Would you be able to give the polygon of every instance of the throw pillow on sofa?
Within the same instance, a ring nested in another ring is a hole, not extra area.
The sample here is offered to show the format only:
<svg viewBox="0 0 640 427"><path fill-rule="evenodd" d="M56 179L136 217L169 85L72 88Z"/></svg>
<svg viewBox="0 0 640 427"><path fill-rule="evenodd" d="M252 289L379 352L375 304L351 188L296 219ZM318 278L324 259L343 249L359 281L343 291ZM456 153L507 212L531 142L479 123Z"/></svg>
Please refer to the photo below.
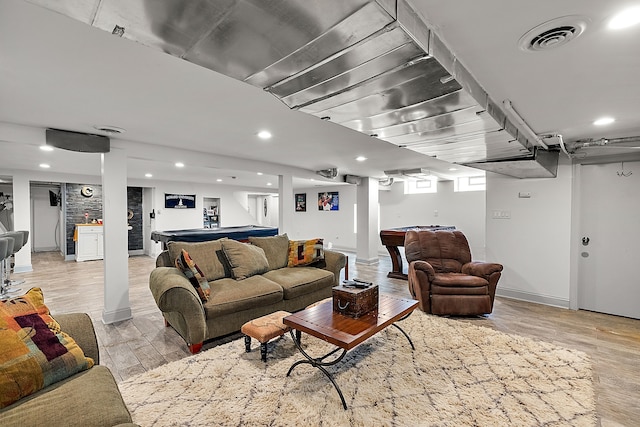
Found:
<svg viewBox="0 0 640 427"><path fill-rule="evenodd" d="M299 241L289 241L288 262L288 267L302 266L306 266L325 261L324 260L323 239L318 238L318 239Z"/></svg>
<svg viewBox="0 0 640 427"><path fill-rule="evenodd" d="M93 366L93 359L85 357L84 353L74 340L60 329L60 325L51 317L48 308L45 304L41 288L32 288L25 295L5 300L0 300L0 408L5 407L35 392Z"/></svg>
<svg viewBox="0 0 640 427"><path fill-rule="evenodd" d="M233 278L237 280L241 280L255 275L264 273L268 271L269 265L264 250L257 246L232 240L222 241L222 248L231 268Z"/></svg>
<svg viewBox="0 0 640 427"><path fill-rule="evenodd" d="M278 236L259 237L251 236L248 238L250 243L263 249L267 258L269 266L269 270L274 270L287 267L288 261L289 239L286 233Z"/></svg>
<svg viewBox="0 0 640 427"><path fill-rule="evenodd" d="M206 302L209 300L210 292L210 287L206 278L196 263L191 259L189 254L186 250L182 249L180 254L175 261L175 265L187 278L191 284L196 290L202 302Z"/></svg>
<svg viewBox="0 0 640 427"><path fill-rule="evenodd" d="M209 281L212 281L231 276L227 266L225 257L222 251L222 241L228 240L227 237L212 241L200 242L168 242L168 250L170 259L174 262L177 257L180 256L182 249L186 250L189 254L191 258L199 267Z"/></svg>

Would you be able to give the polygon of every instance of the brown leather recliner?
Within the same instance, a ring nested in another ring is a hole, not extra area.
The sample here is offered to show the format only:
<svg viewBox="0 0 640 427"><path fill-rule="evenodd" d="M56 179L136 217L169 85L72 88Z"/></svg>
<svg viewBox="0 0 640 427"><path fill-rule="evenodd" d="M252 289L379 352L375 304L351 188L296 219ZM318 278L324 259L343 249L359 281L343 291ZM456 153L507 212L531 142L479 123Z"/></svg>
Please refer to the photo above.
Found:
<svg viewBox="0 0 640 427"><path fill-rule="evenodd" d="M419 301L419 308L425 312L440 315L470 315L487 314L492 312L496 288L503 266L496 263L472 262L468 241L461 231L408 231L405 236L405 255L409 264L408 284L411 295Z"/></svg>

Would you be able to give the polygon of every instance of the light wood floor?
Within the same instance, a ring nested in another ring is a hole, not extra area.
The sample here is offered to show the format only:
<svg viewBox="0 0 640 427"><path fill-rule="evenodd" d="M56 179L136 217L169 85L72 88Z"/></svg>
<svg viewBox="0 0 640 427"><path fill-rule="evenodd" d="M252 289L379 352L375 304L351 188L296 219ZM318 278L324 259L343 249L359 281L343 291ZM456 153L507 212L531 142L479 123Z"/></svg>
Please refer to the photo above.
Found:
<svg viewBox="0 0 640 427"><path fill-rule="evenodd" d="M103 261L91 261L80 263L63 261L62 256L56 253L33 253L32 258L33 271L14 275L15 279L21 278L26 280L23 288L39 287L43 289L45 300L52 313L87 312L93 319L101 350L101 364L109 367L118 381L189 355L186 344L172 328L166 328L148 287L148 277L155 264L154 260L145 256L129 257L130 300L134 319L106 326L101 322L103 303ZM459 320L505 332L529 337L584 351L591 356L594 366L594 377L599 423L603 426L640 426L640 321L631 319L584 311L574 311L497 297L493 314L485 317L464 318ZM366 266L353 263L356 256L350 255L349 276L378 283L382 291L409 297L406 281L386 278L386 274L390 269L390 258L382 257L379 265ZM239 333L204 345L204 350L239 337Z"/></svg>

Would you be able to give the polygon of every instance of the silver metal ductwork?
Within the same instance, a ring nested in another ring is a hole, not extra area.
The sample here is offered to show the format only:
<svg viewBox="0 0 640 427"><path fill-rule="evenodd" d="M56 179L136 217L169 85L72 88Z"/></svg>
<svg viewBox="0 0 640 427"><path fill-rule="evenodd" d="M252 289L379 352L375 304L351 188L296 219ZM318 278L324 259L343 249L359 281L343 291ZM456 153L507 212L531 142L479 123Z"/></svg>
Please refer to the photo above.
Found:
<svg viewBox="0 0 640 427"><path fill-rule="evenodd" d="M547 151L534 147L533 154L524 158L514 159L503 159L499 160L473 163L468 164L468 166L518 178L555 178L557 175L557 171L559 156L559 151Z"/></svg>
<svg viewBox="0 0 640 427"><path fill-rule="evenodd" d="M268 91L292 108L438 159L472 166L480 162L530 157L538 143L528 139L489 96L405 0L130 0L125 2L117 0L30 0L30 2L53 10L96 27L162 51Z"/></svg>

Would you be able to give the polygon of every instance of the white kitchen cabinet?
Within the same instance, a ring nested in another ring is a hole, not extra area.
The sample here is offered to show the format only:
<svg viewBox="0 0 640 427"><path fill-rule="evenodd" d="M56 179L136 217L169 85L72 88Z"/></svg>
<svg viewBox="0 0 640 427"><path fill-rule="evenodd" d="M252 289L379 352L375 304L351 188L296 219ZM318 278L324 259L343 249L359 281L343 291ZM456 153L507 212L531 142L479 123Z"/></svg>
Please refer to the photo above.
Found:
<svg viewBox="0 0 640 427"><path fill-rule="evenodd" d="M77 262L93 260L103 259L103 226L91 224L87 225L79 224L76 227L75 257Z"/></svg>

